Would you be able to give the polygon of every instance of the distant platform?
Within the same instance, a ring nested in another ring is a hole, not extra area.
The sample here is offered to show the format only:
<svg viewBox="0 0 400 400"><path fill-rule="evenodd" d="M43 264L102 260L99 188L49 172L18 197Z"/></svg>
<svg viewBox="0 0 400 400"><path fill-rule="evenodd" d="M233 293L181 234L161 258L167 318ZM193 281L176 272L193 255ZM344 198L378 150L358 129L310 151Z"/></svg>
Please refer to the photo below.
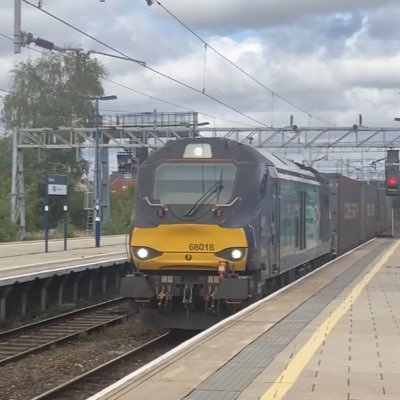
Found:
<svg viewBox="0 0 400 400"><path fill-rule="evenodd" d="M101 237L101 247L95 248L95 241L93 237L72 238L67 240L67 251L64 251L64 244L63 240L50 240L48 247L49 253L44 252L45 246L44 241L35 241L4 243L0 243L0 284L10 284L14 278L21 282L29 279L29 275L33 274L37 277L41 277L53 273L58 270L75 268L78 267L88 268L92 263L94 268L100 263L105 265L109 262L124 262L128 260L127 245L128 235L115 235Z"/></svg>

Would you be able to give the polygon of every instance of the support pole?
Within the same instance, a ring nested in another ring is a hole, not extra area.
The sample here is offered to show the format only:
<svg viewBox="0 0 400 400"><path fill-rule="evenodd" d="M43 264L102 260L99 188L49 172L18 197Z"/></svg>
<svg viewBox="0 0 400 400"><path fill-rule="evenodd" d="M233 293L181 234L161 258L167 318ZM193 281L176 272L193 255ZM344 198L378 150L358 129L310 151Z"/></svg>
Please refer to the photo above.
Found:
<svg viewBox="0 0 400 400"><path fill-rule="evenodd" d="M22 292L21 297L21 316L23 317L26 315L28 306L28 297L29 291L33 284L33 281L32 281L24 284L21 288Z"/></svg>
<svg viewBox="0 0 400 400"><path fill-rule="evenodd" d="M68 214L68 209L67 205L64 205L63 208L64 213L63 214L64 232L64 251L68 250L67 249L67 236L68 224L67 220Z"/></svg>
<svg viewBox="0 0 400 400"><path fill-rule="evenodd" d="M97 97L95 100L95 112L96 110L95 121L96 126L95 133L96 137L95 138L95 247L100 247L101 214L100 216L101 209L100 196L101 184L100 177L101 173L100 169L99 148L99 100Z"/></svg>
<svg viewBox="0 0 400 400"><path fill-rule="evenodd" d="M69 275L65 275L67 276L62 277L59 284L58 291L58 305L61 306L63 305L64 301L64 288L66 283L69 278Z"/></svg>
<svg viewBox="0 0 400 400"><path fill-rule="evenodd" d="M79 297L79 278L76 276L74 276L73 289L73 298L72 300L75 305L78 301Z"/></svg>
<svg viewBox="0 0 400 400"><path fill-rule="evenodd" d="M100 228L101 230L100 221L100 206L96 199L95 210L95 247L100 247Z"/></svg>
<svg viewBox="0 0 400 400"><path fill-rule="evenodd" d="M47 308L48 298L47 293L48 295L48 290L47 290L50 285L52 281L52 278L48 278L43 284L42 288L41 289L41 311L45 312Z"/></svg>
<svg viewBox="0 0 400 400"><path fill-rule="evenodd" d="M12 139L12 166L11 199L11 222L16 225L17 222L17 135L18 133L16 129L14 129Z"/></svg>
<svg viewBox="0 0 400 400"><path fill-rule="evenodd" d="M83 274L79 273L81 274L77 274L73 275L74 282L73 283L73 303L78 303L79 299L79 285L80 281L83 276Z"/></svg>
<svg viewBox="0 0 400 400"><path fill-rule="evenodd" d="M26 316L27 310L27 299L28 295L27 290L24 290L21 295L21 316L24 317Z"/></svg>
<svg viewBox="0 0 400 400"><path fill-rule="evenodd" d="M14 0L14 53L20 53L21 51L21 0Z"/></svg>
<svg viewBox="0 0 400 400"><path fill-rule="evenodd" d="M7 297L11 291L13 287L12 286L8 286L3 289L3 291L0 290L0 323L4 323L6 321L7 317Z"/></svg>
<svg viewBox="0 0 400 400"><path fill-rule="evenodd" d="M45 204L44 209L44 226L45 244L45 252L48 253L48 247L49 229L49 208L48 204Z"/></svg>
<svg viewBox="0 0 400 400"><path fill-rule="evenodd" d="M88 296L90 300L93 296L93 279L94 279L91 273L88 278Z"/></svg>
<svg viewBox="0 0 400 400"><path fill-rule="evenodd" d="M107 147L103 147L99 150L100 152L101 178L100 202L101 204L101 221L103 225L109 223L110 219L110 192L109 169L109 151ZM101 145L107 144L110 140L102 135Z"/></svg>
<svg viewBox="0 0 400 400"><path fill-rule="evenodd" d="M23 150L18 147L21 133L16 128L13 132L12 143L12 176L11 199L11 221L18 226L18 235L17 240L22 240L26 237L25 214L25 197L24 186L23 163Z"/></svg>
<svg viewBox="0 0 400 400"><path fill-rule="evenodd" d="M391 231L392 235L390 236L394 237L394 232L395 228L394 223L394 209L392 206L391 213L391 226L392 224L391 228L392 228L391 230L392 232Z"/></svg>
<svg viewBox="0 0 400 400"><path fill-rule="evenodd" d="M115 292L118 293L119 291L120 285L120 281L121 277L120 276L120 272L118 267L115 267Z"/></svg>
<svg viewBox="0 0 400 400"><path fill-rule="evenodd" d="M104 296L106 294L107 290L107 280L108 282L107 276L107 272L104 270L102 270L102 295Z"/></svg>

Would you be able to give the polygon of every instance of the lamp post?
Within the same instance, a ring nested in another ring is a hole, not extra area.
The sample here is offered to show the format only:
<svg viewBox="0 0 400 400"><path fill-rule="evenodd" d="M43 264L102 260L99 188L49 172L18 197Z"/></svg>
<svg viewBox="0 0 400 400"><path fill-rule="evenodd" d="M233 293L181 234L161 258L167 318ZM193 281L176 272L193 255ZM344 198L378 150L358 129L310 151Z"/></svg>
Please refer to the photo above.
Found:
<svg viewBox="0 0 400 400"><path fill-rule="evenodd" d="M99 143L100 139L99 124L99 100L113 100L118 98L114 95L109 96L105 96L91 97L90 99L95 101L95 181L95 200L94 204L95 226L95 247L100 247L101 225L101 197L100 188L101 186L100 181L101 175L99 159Z"/></svg>

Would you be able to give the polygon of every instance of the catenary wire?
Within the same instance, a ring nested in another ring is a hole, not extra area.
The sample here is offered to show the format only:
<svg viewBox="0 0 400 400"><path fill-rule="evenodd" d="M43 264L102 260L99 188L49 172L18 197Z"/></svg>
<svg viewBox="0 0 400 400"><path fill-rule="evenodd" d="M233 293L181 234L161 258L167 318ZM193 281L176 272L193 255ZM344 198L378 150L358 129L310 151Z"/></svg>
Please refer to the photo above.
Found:
<svg viewBox="0 0 400 400"><path fill-rule="evenodd" d="M150 71L176 83L182 86L208 98L233 111L249 119L258 124L266 127L271 128L271 126L260 121L246 114L222 101L215 97L201 91L192 86L164 73L146 65L138 64ZM78 28L66 21L28 1L29 0L23 0L23 2L33 7L74 30L89 38L113 51L125 57L129 60L137 63L137 61L128 55L111 46Z"/></svg>
<svg viewBox="0 0 400 400"><path fill-rule="evenodd" d="M192 112L197 112L197 114L202 115L209 118L218 119L218 120L250 127L253 126L242 122L234 121L227 119L204 113L195 111L188 107L183 106L148 94L132 88L128 86L118 82L113 81L110 79L104 78L102 79L113 84L141 95L150 98L148 99L153 99L162 103L168 104L178 108ZM24 94L8 91L4 89L2 91L12 94L23 96L25 96ZM28 46L27 47L43 55L48 55L44 52ZM9 40L13 41L12 38L0 32L0 35L8 39ZM133 111L114 111L122 113L124 112L128 113Z"/></svg>
<svg viewBox="0 0 400 400"><path fill-rule="evenodd" d="M192 112L196 112L200 115L206 116L206 117L218 120L235 124L239 124L245 126L252 127L252 125L219 117L205 113L195 111L190 108L153 96L132 88L128 86L118 82L116 82L106 78L103 78L103 80L131 91L144 96L151 99L179 108ZM43 55L48 55L44 52L28 46L27 47ZM0 33L0 35L12 41L12 38L4 34ZM9 92L7 93L12 94L23 95L14 92ZM123 111L117 111L122 113Z"/></svg>
<svg viewBox="0 0 400 400"><path fill-rule="evenodd" d="M212 50L222 58L245 75L252 80L268 91L273 96L283 101L299 111L313 118L322 122L327 123L331 125L335 125L333 123L316 116L304 109L300 107L294 103L268 87L241 67L236 64L231 60L207 42L187 25L178 17L174 14L168 9L159 1L155 0L155 4L156 3L167 13L180 24L197 38L208 48Z"/></svg>
<svg viewBox="0 0 400 400"><path fill-rule="evenodd" d="M122 87L126 89L142 95L154 100L158 101L177 107L191 112L195 112L195 111L190 108L165 100L158 98L140 91L129 87L125 85L111 80L106 78L104 78L104 80L116 85ZM251 125L236 121L234 121L226 119L220 117L216 117L212 115L205 113L201 112L197 112L199 114L205 116L209 118L217 119L223 121L236 124L240 124L251 127Z"/></svg>

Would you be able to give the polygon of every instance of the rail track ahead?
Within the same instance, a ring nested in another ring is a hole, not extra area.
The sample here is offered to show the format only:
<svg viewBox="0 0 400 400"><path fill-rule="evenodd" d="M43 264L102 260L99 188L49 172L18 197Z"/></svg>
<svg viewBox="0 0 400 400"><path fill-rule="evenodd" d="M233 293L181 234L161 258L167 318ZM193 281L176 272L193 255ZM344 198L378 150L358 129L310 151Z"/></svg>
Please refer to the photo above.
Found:
<svg viewBox="0 0 400 400"><path fill-rule="evenodd" d="M195 334L192 332L182 332L178 334L175 332L168 332L136 348L76 377L33 398L32 400L83 400L96 393L152 360L163 354Z"/></svg>
<svg viewBox="0 0 400 400"><path fill-rule="evenodd" d="M126 300L119 298L91 306L54 317L10 330L2 332L0 332L0 366L7 363L23 357L27 355L47 348L54 345L71 339L85 333L90 333L105 326L121 322L128 318L128 304Z"/></svg>

